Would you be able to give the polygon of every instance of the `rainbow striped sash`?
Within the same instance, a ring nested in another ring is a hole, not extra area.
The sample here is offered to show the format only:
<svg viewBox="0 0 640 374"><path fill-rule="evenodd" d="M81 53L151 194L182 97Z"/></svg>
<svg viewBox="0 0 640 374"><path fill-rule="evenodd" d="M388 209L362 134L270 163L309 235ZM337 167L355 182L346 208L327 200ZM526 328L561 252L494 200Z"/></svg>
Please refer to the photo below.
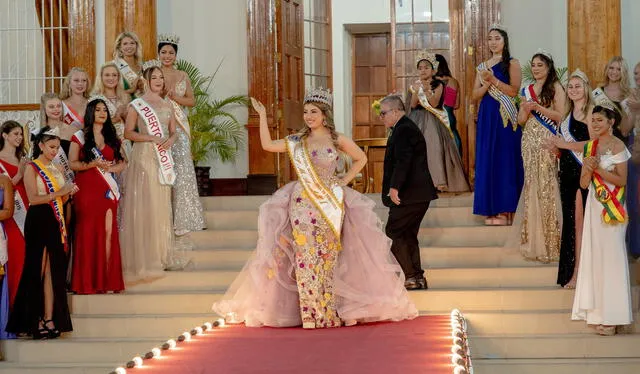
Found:
<svg viewBox="0 0 640 374"><path fill-rule="evenodd" d="M625 187L617 186L611 191L600 175L594 172L593 175L592 182L596 199L603 205L602 219L605 224L612 224L624 223L626 220L626 212L624 208L625 196ZM586 157L592 157L596 155L598 139L586 143L584 153Z"/></svg>
<svg viewBox="0 0 640 374"><path fill-rule="evenodd" d="M63 202L61 197L57 197L49 203L54 211L54 214L60 226L61 240L65 249L65 253L68 249L67 240L67 233L64 215ZM46 187L49 193L53 193L61 189L55 177L39 160L35 160L31 163L40 176Z"/></svg>

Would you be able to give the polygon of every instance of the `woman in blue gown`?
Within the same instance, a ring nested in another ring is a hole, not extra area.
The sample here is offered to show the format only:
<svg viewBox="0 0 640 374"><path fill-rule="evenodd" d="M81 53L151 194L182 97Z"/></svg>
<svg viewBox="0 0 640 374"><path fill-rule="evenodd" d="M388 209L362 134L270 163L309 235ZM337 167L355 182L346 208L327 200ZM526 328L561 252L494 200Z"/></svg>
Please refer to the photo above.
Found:
<svg viewBox="0 0 640 374"><path fill-rule="evenodd" d="M472 100L480 100L477 122L475 176L474 214L486 216L485 225L508 225L512 223L513 214L516 210L524 179L524 175L521 151L522 132L517 123L517 111L515 100L520 86L521 74L519 62L510 56L508 35L503 26L492 25L488 37L488 45L493 57L478 66L472 96Z"/></svg>

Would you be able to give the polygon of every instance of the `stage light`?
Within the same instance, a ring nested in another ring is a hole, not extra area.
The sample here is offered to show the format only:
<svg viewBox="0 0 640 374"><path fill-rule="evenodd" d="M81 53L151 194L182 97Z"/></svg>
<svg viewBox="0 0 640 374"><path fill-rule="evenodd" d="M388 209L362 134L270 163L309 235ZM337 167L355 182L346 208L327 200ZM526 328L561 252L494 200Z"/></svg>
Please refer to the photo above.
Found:
<svg viewBox="0 0 640 374"><path fill-rule="evenodd" d="M132 359L132 360L135 364L135 367L142 367L143 363L143 359L139 356L137 356Z"/></svg>
<svg viewBox="0 0 640 374"><path fill-rule="evenodd" d="M461 365L461 366L465 364L465 360L461 355L457 354L453 354L452 357L451 362L452 360L452 364L457 365Z"/></svg>
<svg viewBox="0 0 640 374"><path fill-rule="evenodd" d="M154 355L152 351L148 351L150 352L145 353L144 358L146 360L152 359L154 356Z"/></svg>
<svg viewBox="0 0 640 374"><path fill-rule="evenodd" d="M176 348L177 344L175 340L173 339L171 339L166 342L169 346L170 349L172 349Z"/></svg>
<svg viewBox="0 0 640 374"><path fill-rule="evenodd" d="M126 374L126 369L122 367L117 367L119 368L116 368L114 372L117 374Z"/></svg>
<svg viewBox="0 0 640 374"><path fill-rule="evenodd" d="M153 353L153 357L157 357L161 356L161 351L160 349L156 347L157 348L153 348L151 352Z"/></svg>
<svg viewBox="0 0 640 374"><path fill-rule="evenodd" d="M219 327L224 327L225 325L225 320L222 318L221 318L217 320Z"/></svg>
<svg viewBox="0 0 640 374"><path fill-rule="evenodd" d="M199 326L194 329L196 332L196 334L200 334L199 335L203 333L204 331L202 327Z"/></svg>
<svg viewBox="0 0 640 374"><path fill-rule="evenodd" d="M206 322L204 325L204 326L208 332L209 331L212 330L213 326L211 322Z"/></svg>
<svg viewBox="0 0 640 374"><path fill-rule="evenodd" d="M459 365L456 365L454 369L454 374L468 374L468 373L467 369L463 366Z"/></svg>
<svg viewBox="0 0 640 374"><path fill-rule="evenodd" d="M184 332L181 336L185 337L184 338L184 341L190 341L191 339L191 334L188 332Z"/></svg>

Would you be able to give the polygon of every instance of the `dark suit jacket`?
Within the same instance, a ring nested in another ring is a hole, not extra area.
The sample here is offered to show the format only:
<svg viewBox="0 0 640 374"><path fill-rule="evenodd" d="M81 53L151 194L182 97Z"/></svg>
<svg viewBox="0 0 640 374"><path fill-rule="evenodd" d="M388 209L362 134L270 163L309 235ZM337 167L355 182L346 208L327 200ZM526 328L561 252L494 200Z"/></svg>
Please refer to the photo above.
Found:
<svg viewBox="0 0 640 374"><path fill-rule="evenodd" d="M402 116L393 129L392 134L388 139L384 161L384 172L382 190L382 203L388 207L395 206L388 195L390 188L396 188L399 192L399 197L402 205L428 202L437 199L437 192L430 175L428 168L426 143L422 133L415 123L406 116Z"/></svg>

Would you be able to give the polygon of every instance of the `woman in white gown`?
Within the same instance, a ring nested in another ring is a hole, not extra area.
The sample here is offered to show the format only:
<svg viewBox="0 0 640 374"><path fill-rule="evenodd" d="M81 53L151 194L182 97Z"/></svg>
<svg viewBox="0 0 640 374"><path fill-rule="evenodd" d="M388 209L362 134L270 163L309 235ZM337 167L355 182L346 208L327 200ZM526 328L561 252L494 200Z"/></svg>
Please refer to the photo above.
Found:
<svg viewBox="0 0 640 374"><path fill-rule="evenodd" d="M624 143L612 134L620 118L615 109L597 105L593 110L591 128L595 140L586 143L584 150L584 161L580 181L581 188L589 188L584 217L581 254L572 314L572 320L585 320L590 325L594 325L600 335L615 335L617 326L630 324L632 320L631 293L625 236L628 218L625 210L626 206L624 196L627 177L627 162L631 156Z"/></svg>

